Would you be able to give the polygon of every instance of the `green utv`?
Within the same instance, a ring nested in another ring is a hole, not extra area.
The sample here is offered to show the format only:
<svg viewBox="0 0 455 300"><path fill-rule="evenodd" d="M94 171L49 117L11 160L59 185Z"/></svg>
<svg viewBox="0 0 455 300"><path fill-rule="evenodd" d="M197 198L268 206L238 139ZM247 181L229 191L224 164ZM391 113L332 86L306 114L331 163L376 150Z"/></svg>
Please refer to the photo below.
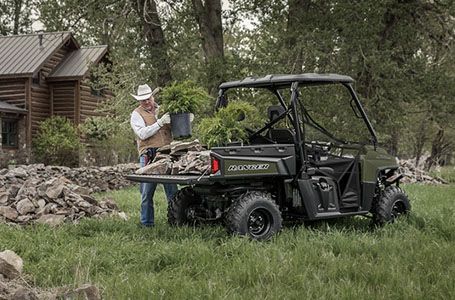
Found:
<svg viewBox="0 0 455 300"><path fill-rule="evenodd" d="M385 224L410 211L410 204L407 196L399 186L400 175L395 157L389 155L377 145L377 136L352 86L354 80L348 76L332 74L301 74L297 75L270 75L260 78L249 77L239 81L221 83L216 105L217 109L228 105L228 93L244 101L258 96L266 105L267 123L260 129L248 129L249 135L248 140L210 149L211 153L211 173L202 175L129 175L130 180L142 182L174 183L187 186L177 193L168 208L168 220L171 225L188 225L206 221L222 220L230 233L244 235L257 240L266 240L281 230L283 220L299 220L308 221L358 215L371 216L375 224ZM331 87L336 87L335 92L329 92ZM360 140L354 143L346 138ZM335 132L347 138L335 136ZM342 108L348 108L346 114ZM353 125L355 120L360 124Z"/></svg>

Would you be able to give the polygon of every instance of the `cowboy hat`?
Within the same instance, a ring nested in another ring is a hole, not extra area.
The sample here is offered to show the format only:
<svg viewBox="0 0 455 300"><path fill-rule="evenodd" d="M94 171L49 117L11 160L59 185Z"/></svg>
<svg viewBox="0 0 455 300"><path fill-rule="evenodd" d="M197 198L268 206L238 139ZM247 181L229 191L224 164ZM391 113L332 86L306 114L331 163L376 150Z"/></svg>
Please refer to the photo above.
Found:
<svg viewBox="0 0 455 300"><path fill-rule="evenodd" d="M137 91L137 95L131 94L135 99L139 101L143 101L149 99L151 95L152 96L156 95L161 89L158 87L153 90L151 89L149 85L145 84L143 85L139 85Z"/></svg>

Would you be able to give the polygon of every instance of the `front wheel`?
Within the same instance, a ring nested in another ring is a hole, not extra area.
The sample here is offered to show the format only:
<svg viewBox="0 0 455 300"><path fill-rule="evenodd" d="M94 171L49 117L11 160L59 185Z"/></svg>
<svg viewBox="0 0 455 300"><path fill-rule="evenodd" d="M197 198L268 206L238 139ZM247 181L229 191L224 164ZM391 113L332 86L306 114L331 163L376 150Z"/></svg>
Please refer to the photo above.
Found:
<svg viewBox="0 0 455 300"><path fill-rule="evenodd" d="M404 191L400 188L396 186L390 186L386 187L375 206L373 213L373 217L374 223L378 225L382 225L386 223L391 223L395 221L398 217L408 214L411 209L411 206L408 197Z"/></svg>
<svg viewBox="0 0 455 300"><path fill-rule="evenodd" d="M229 232L234 234L245 235L256 240L266 240L272 237L276 233L280 231L282 226L282 219L280 211L277 205L273 201L269 193L259 192L249 192L242 195L236 202L231 205L226 217L226 225Z"/></svg>

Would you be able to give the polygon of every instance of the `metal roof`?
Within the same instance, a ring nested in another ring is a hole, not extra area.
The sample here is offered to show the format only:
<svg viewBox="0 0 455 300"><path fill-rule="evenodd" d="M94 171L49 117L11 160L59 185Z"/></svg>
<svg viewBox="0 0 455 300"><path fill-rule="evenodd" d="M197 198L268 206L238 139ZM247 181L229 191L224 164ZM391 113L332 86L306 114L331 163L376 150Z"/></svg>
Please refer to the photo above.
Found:
<svg viewBox="0 0 455 300"><path fill-rule="evenodd" d="M82 77L88 72L90 65L98 63L107 51L107 45L102 45L103 46L84 47L75 51L71 52L68 57L66 57L62 63L58 65L56 69L49 75L48 79L53 80L64 79L70 77Z"/></svg>
<svg viewBox="0 0 455 300"><path fill-rule="evenodd" d="M298 82L304 84L319 84L342 83L353 83L354 81L351 77L343 75L333 74L327 74L305 73L306 74L284 75L267 75L263 77L248 77L242 80L222 83L220 86L220 89L225 89L237 87L251 87L255 88L278 87L285 87L289 86L294 82Z"/></svg>
<svg viewBox="0 0 455 300"><path fill-rule="evenodd" d="M54 33L46 33L25 35L5 36L0 36L0 77L30 76L41 68L44 63L61 47L70 39L71 39L76 49L80 47L77 42L72 36L71 32L56 32ZM40 34L42 37L40 46Z"/></svg>
<svg viewBox="0 0 455 300"><path fill-rule="evenodd" d="M0 112L18 113L26 114L27 110L20 108L14 105L10 104L6 102L0 101Z"/></svg>

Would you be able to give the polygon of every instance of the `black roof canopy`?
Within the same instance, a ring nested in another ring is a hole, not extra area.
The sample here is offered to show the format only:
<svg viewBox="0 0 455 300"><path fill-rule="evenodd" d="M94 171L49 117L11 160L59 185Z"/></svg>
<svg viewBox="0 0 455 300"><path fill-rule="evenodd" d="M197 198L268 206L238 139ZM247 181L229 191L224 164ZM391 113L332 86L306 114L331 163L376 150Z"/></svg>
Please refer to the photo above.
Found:
<svg viewBox="0 0 455 300"><path fill-rule="evenodd" d="M221 84L219 89L226 89L240 87L263 88L275 87L280 88L290 87L293 82L298 82L304 85L310 85L342 83L352 83L355 81L349 76L334 74L327 74L307 73L304 74L286 75L267 75L263 77L248 77L242 80L227 82Z"/></svg>

